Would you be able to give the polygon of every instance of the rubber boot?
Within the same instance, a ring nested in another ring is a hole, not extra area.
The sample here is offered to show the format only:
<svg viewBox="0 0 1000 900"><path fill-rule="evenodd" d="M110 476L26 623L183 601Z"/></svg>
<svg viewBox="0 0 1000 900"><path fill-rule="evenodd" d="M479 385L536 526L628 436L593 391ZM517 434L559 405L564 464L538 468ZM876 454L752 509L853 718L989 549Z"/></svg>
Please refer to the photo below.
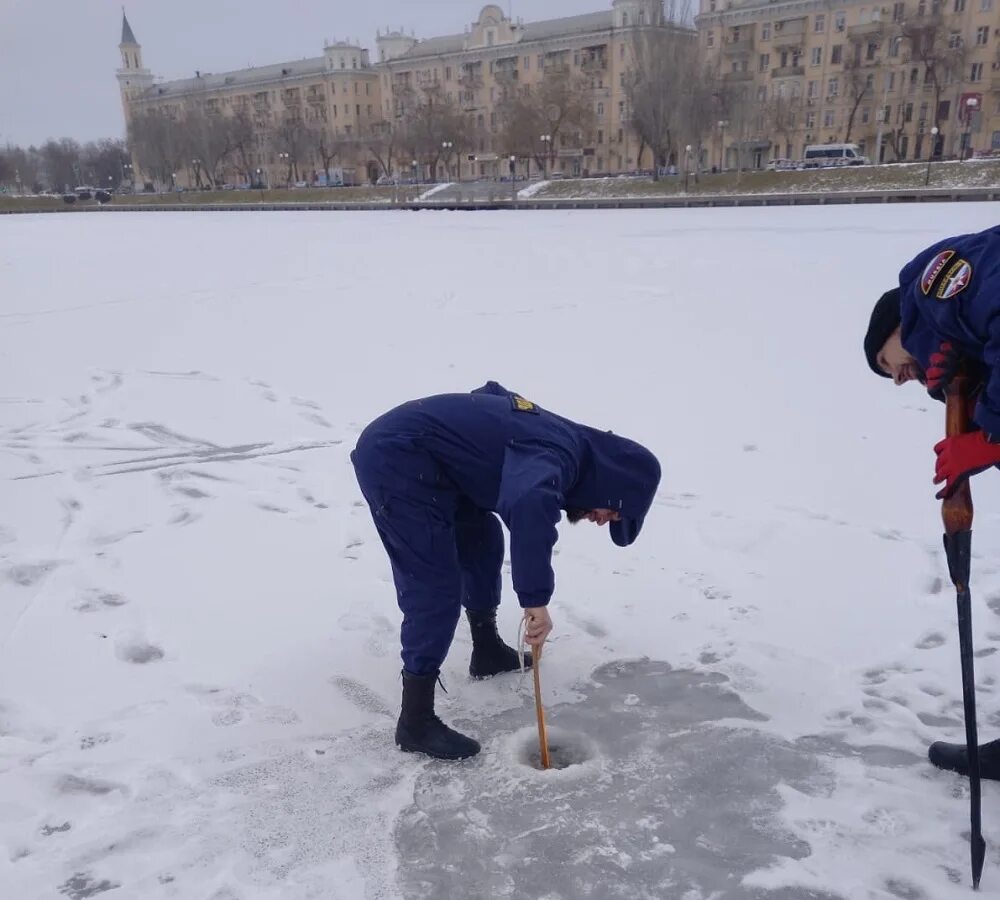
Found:
<svg viewBox="0 0 1000 900"><path fill-rule="evenodd" d="M402 673L403 687L401 713L396 727L395 740L398 747L405 752L419 752L438 759L455 760L468 758L479 753L481 748L478 742L446 726L434 713L434 695L439 673L416 675L408 672L404 669Z"/></svg>
<svg viewBox="0 0 1000 900"><path fill-rule="evenodd" d="M521 654L503 642L497 630L496 607L484 610L465 610L470 625L473 647L469 670L471 677L478 679L488 678L501 673L521 670ZM532 664L532 657L530 651L523 654L524 666L527 670Z"/></svg>
<svg viewBox="0 0 1000 900"><path fill-rule="evenodd" d="M931 763L941 769L955 772L964 776L968 776L968 758L966 744L936 742L929 747L928 756ZM982 779L1000 780L1000 740L994 740L979 747L980 773Z"/></svg>

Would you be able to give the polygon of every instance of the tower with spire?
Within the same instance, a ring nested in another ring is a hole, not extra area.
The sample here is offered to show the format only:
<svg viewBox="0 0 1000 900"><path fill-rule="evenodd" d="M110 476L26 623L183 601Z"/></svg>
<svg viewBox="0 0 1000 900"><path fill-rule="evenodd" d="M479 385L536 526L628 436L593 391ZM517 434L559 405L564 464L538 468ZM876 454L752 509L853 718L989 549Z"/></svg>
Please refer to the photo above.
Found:
<svg viewBox="0 0 1000 900"><path fill-rule="evenodd" d="M126 120L130 118L131 104L153 85L153 76L143 65L141 45L137 41L123 8L121 41L119 45L122 64L117 73Z"/></svg>

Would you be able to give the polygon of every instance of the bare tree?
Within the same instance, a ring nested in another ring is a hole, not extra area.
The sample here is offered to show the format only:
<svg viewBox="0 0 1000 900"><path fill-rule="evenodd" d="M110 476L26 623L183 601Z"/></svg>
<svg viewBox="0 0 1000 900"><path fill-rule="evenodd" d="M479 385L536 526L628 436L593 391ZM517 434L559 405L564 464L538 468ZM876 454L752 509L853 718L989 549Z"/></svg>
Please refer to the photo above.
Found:
<svg viewBox="0 0 1000 900"><path fill-rule="evenodd" d="M125 142L119 139L105 139L100 141L87 143L82 149L81 154L84 169L91 177L95 186L106 188L118 188L123 178L125 164L130 161Z"/></svg>
<svg viewBox="0 0 1000 900"><path fill-rule="evenodd" d="M851 53L844 62L844 73L845 89L850 105L844 141L850 142L856 116L859 108L866 98L870 98L873 92L874 74L870 66L864 65L862 44L858 41L852 41L849 46Z"/></svg>
<svg viewBox="0 0 1000 900"><path fill-rule="evenodd" d="M130 141L140 168L162 184L175 184L175 174L182 165L187 153L188 146L183 130L166 109L150 108L133 116L130 122Z"/></svg>
<svg viewBox="0 0 1000 900"><path fill-rule="evenodd" d="M299 164L305 150L309 143L309 130L298 111L290 110L285 114L271 133L271 141L274 149L279 153L287 153L287 174L286 181L290 182L299 180Z"/></svg>
<svg viewBox="0 0 1000 900"><path fill-rule="evenodd" d="M186 147L190 152L192 165L197 186L202 186L202 172L204 172L209 187L217 187L223 180L223 168L235 149L233 121L218 112L199 104L188 108L181 123L184 135Z"/></svg>
<svg viewBox="0 0 1000 900"><path fill-rule="evenodd" d="M386 177L393 177L393 162L398 146L399 129L395 121L387 120L372 122L365 138L365 144Z"/></svg>
<svg viewBox="0 0 1000 900"><path fill-rule="evenodd" d="M447 141L460 144L465 142L467 122L456 104L448 98L439 84L434 84L404 93L403 104L405 110L400 137L401 146L412 152L412 157L428 166L431 176L435 178L444 151L443 144Z"/></svg>
<svg viewBox="0 0 1000 900"><path fill-rule="evenodd" d="M75 140L68 138L63 138L59 140L49 140L41 148L41 155L44 168L50 183L54 188L61 190L67 189L79 183L85 179L85 173L81 168L81 147Z"/></svg>
<svg viewBox="0 0 1000 900"><path fill-rule="evenodd" d="M912 61L920 63L923 74L923 84L931 86L934 98L933 109L933 125L940 126L939 113L941 105L941 96L945 87L961 77L967 56L967 50L961 36L953 40L950 27L946 25L939 11L935 11L929 14L917 17L900 24L900 35L909 43Z"/></svg>
<svg viewBox="0 0 1000 900"><path fill-rule="evenodd" d="M679 138L684 135L695 137L693 133L701 128L693 123L705 107L704 88L698 83L702 68L698 62L696 42L689 31L670 26L662 28L636 30L631 41L632 66L626 77L626 93L631 115L631 126L654 155L654 180L659 179L659 171L672 157Z"/></svg>
<svg viewBox="0 0 1000 900"><path fill-rule="evenodd" d="M246 180L247 184L252 186L256 184L255 165L255 156L259 147L259 134L252 117L247 110L238 110L228 121L232 151L232 156L236 168Z"/></svg>

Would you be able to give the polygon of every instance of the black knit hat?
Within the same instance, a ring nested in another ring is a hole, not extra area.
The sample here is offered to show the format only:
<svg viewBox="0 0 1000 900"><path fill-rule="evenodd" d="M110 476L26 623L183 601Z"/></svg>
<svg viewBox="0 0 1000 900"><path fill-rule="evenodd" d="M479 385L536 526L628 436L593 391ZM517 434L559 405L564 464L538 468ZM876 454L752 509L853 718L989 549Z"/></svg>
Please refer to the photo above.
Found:
<svg viewBox="0 0 1000 900"><path fill-rule="evenodd" d="M885 343L900 324L901 320L900 301L900 291L898 287L883 294L874 307L864 342L864 351L869 365L874 372L883 377L891 377L878 364L877 357Z"/></svg>

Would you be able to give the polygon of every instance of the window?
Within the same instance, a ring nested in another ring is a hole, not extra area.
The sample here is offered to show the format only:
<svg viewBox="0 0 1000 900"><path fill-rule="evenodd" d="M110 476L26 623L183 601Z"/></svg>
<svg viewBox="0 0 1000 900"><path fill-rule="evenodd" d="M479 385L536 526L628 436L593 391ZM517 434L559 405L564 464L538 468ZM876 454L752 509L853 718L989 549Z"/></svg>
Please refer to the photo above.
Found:
<svg viewBox="0 0 1000 900"><path fill-rule="evenodd" d="M597 102L596 114L599 116L604 116L604 102Z"/></svg>
<svg viewBox="0 0 1000 900"><path fill-rule="evenodd" d="M891 108L888 104L882 108L880 121L887 124L890 120L891 112Z"/></svg>
<svg viewBox="0 0 1000 900"><path fill-rule="evenodd" d="M365 86L365 94L366 96L370 96L370 83L366 83Z"/></svg>
<svg viewBox="0 0 1000 900"><path fill-rule="evenodd" d="M861 120L862 124L868 124L870 120L870 107L863 107L861 110Z"/></svg>
<svg viewBox="0 0 1000 900"><path fill-rule="evenodd" d="M361 105L357 103L356 108L356 114L359 118L361 114Z"/></svg>
<svg viewBox="0 0 1000 900"><path fill-rule="evenodd" d="M825 30L825 14L816 14L814 21L814 33L823 33Z"/></svg>
<svg viewBox="0 0 1000 900"><path fill-rule="evenodd" d="M815 111L807 111L805 119L805 124L807 129L812 129L815 127L816 119L816 115Z"/></svg>
<svg viewBox="0 0 1000 900"><path fill-rule="evenodd" d="M370 118L372 115L372 105L368 103L367 108L367 114Z"/></svg>
<svg viewBox="0 0 1000 900"><path fill-rule="evenodd" d="M487 46L494 46L495 42L495 31L492 29L487 29Z"/></svg>
<svg viewBox="0 0 1000 900"><path fill-rule="evenodd" d="M818 86L819 82L815 80L810 80L807 85L807 98L815 98L818 94Z"/></svg>
<svg viewBox="0 0 1000 900"><path fill-rule="evenodd" d="M624 43L620 45L619 56L620 54L620 59L624 59L625 57L625 45Z"/></svg>
<svg viewBox="0 0 1000 900"><path fill-rule="evenodd" d="M814 47L811 51L811 65L818 66L822 64L822 47Z"/></svg>
<svg viewBox="0 0 1000 900"><path fill-rule="evenodd" d="M767 86L758 86L757 91L757 101L761 103L767 100Z"/></svg>
<svg viewBox="0 0 1000 900"><path fill-rule="evenodd" d="M620 85L621 89L626 87L625 74L626 73L622 72L620 74Z"/></svg>
<svg viewBox="0 0 1000 900"><path fill-rule="evenodd" d="M761 40L769 40L771 37L771 22L766 22L761 24Z"/></svg>
<svg viewBox="0 0 1000 900"><path fill-rule="evenodd" d="M839 94L839 79L835 77L828 80L828 88L827 97L837 97Z"/></svg>
<svg viewBox="0 0 1000 900"><path fill-rule="evenodd" d="M619 117L620 121L625 119L625 102L620 100L619 105Z"/></svg>
<svg viewBox="0 0 1000 900"><path fill-rule="evenodd" d="M926 122L928 114L928 102L922 102L920 106L918 117L918 121L921 125Z"/></svg>
<svg viewBox="0 0 1000 900"><path fill-rule="evenodd" d="M597 144L603 144L604 140L604 134L603 129L598 129L597 136Z"/></svg>
<svg viewBox="0 0 1000 900"><path fill-rule="evenodd" d="M950 101L946 101L939 102L937 120L940 121L945 122L949 119L950 113Z"/></svg>
<svg viewBox="0 0 1000 900"><path fill-rule="evenodd" d="M879 47L879 41L869 41L866 50L866 61L874 61Z"/></svg>
<svg viewBox="0 0 1000 900"><path fill-rule="evenodd" d="M523 66L526 71L530 71L531 67L531 57L526 55L523 59Z"/></svg>
<svg viewBox="0 0 1000 900"><path fill-rule="evenodd" d="M868 73L865 80L865 85L864 89L867 91L874 90L874 73Z"/></svg>
<svg viewBox="0 0 1000 900"><path fill-rule="evenodd" d="M770 58L769 54L761 54L759 57L759 66L758 71L762 73L767 72L770 62Z"/></svg>
<svg viewBox="0 0 1000 900"><path fill-rule="evenodd" d="M983 67L983 63L978 62L971 64L969 81L974 82L978 82L982 80Z"/></svg>
<svg viewBox="0 0 1000 900"><path fill-rule="evenodd" d="M823 125L827 128L834 127L835 119L835 110L829 109L824 111L823 116Z"/></svg>
<svg viewBox="0 0 1000 900"><path fill-rule="evenodd" d="M966 0L954 0L954 12L959 13L964 12L966 5Z"/></svg>
<svg viewBox="0 0 1000 900"><path fill-rule="evenodd" d="M1000 131L995 131L992 133L991 144L991 149L995 150L1000 149Z"/></svg>
<svg viewBox="0 0 1000 900"><path fill-rule="evenodd" d="M706 44L708 48L714 47L714 31L708 31L706 35ZM624 45L622 45L622 50L624 50Z"/></svg>
<svg viewBox="0 0 1000 900"><path fill-rule="evenodd" d="M898 58L900 54L903 37L898 35L892 37L889 42L888 55L891 58Z"/></svg>
<svg viewBox="0 0 1000 900"><path fill-rule="evenodd" d="M445 81L452 81L452 70L450 66L445 68Z"/></svg>
<svg viewBox="0 0 1000 900"><path fill-rule="evenodd" d="M842 12L835 13L834 22L835 31L840 32L844 32L846 28L846 13Z"/></svg>
<svg viewBox="0 0 1000 900"><path fill-rule="evenodd" d="M986 45L988 41L989 31L989 26L982 26L977 28L976 37L976 45L981 46Z"/></svg>
<svg viewBox="0 0 1000 900"><path fill-rule="evenodd" d="M993 0L981 0L981 5L980 10L983 12L988 12L992 11L993 7Z"/></svg>
<svg viewBox="0 0 1000 900"><path fill-rule="evenodd" d="M910 123L913 118L913 103L907 103L902 108L902 121L905 123Z"/></svg>
<svg viewBox="0 0 1000 900"><path fill-rule="evenodd" d="M619 143L623 143L624 141L624 133L623 129L619 128L618 131L618 138L617 138Z"/></svg>
<svg viewBox="0 0 1000 900"><path fill-rule="evenodd" d="M831 64L836 65L842 64L843 45L838 44L833 46L831 50Z"/></svg>
<svg viewBox="0 0 1000 900"><path fill-rule="evenodd" d="M959 49L962 45L962 40L961 33L957 31L952 31L949 33L948 44L949 49Z"/></svg>
<svg viewBox="0 0 1000 900"><path fill-rule="evenodd" d="M897 24L904 21L905 11L905 2L895 2L893 6L893 11L892 22Z"/></svg>
<svg viewBox="0 0 1000 900"><path fill-rule="evenodd" d="M574 60L573 65L579 67L580 63L580 55L579 51L574 51Z"/></svg>

